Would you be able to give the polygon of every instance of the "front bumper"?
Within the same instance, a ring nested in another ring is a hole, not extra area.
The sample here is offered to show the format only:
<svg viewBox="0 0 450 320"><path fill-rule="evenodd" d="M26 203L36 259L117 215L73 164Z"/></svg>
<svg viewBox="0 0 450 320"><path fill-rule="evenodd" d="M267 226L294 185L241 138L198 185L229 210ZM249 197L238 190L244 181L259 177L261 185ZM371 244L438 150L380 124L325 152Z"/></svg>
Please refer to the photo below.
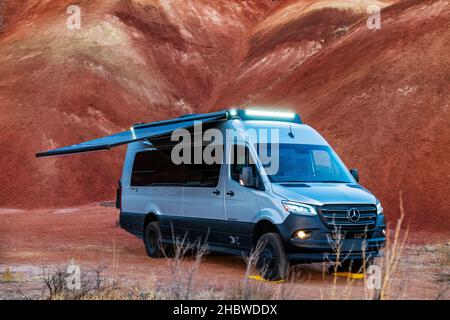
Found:
<svg viewBox="0 0 450 320"><path fill-rule="evenodd" d="M380 251L384 246L385 242L385 238L370 238L368 239L343 239L340 241L334 241L331 239L326 241L318 240L305 240L291 239L290 244L292 248L289 251L288 256L288 260L301 262L306 261L314 262L331 261L341 261L351 259L368 259L382 255Z"/></svg>
<svg viewBox="0 0 450 320"><path fill-rule="evenodd" d="M385 227L384 216L377 217L377 223L373 228L365 230L364 229L340 230L338 233L334 230L324 225L318 216L310 217L291 214L284 222L278 226L281 235L284 241L288 259L293 262L311 262L334 261L341 261L349 259L366 259L376 257L381 255L381 250L385 244L385 237L383 231ZM295 237L295 232L301 230L311 231L311 235L308 239L304 240Z"/></svg>

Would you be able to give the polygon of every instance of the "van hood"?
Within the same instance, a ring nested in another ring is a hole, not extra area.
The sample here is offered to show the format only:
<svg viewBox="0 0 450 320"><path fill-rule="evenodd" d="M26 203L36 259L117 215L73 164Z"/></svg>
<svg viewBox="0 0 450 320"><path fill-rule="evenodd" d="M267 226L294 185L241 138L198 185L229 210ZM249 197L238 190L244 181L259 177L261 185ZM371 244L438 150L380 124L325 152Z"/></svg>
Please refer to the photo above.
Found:
<svg viewBox="0 0 450 320"><path fill-rule="evenodd" d="M347 184L343 183L272 183L272 189L274 193L291 201L295 201L320 206L326 204L376 204L376 197L366 189L358 184L351 183Z"/></svg>

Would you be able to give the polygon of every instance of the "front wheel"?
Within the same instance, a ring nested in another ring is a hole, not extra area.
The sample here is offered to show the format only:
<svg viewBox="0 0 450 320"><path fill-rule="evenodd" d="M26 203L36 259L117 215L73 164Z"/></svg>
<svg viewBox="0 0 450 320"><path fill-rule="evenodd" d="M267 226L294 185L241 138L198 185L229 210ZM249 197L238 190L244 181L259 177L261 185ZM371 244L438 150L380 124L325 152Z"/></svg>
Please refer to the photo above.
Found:
<svg viewBox="0 0 450 320"><path fill-rule="evenodd" d="M278 233L266 233L259 238L256 248L256 252L258 256L256 266L264 279L273 281L286 279L289 269L289 262L286 255L281 238Z"/></svg>

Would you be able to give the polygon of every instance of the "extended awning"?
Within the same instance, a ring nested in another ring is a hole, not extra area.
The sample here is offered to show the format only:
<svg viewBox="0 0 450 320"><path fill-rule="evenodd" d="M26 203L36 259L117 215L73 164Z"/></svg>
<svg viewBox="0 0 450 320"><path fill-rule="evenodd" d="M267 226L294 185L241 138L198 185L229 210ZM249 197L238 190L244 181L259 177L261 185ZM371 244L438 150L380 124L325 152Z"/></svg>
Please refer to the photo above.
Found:
<svg viewBox="0 0 450 320"><path fill-rule="evenodd" d="M100 150L104 150L121 145L156 137L166 135L178 129L193 127L197 122L206 123L222 120L226 120L228 117L228 111L221 111L207 114L186 115L175 119L136 125L132 127L129 131L122 132L112 135L56 149L38 153L37 152L36 157L42 157L78 153Z"/></svg>

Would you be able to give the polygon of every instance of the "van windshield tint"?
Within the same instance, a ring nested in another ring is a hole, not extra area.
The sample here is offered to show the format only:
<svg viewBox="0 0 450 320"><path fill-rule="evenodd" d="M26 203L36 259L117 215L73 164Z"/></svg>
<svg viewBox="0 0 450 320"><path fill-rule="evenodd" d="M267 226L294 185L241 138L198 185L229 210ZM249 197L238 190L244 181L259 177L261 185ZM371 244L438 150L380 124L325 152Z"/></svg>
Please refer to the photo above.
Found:
<svg viewBox="0 0 450 320"><path fill-rule="evenodd" d="M279 160L278 165L278 171L268 176L271 182L322 182L350 183L355 181L345 166L333 150L329 146L297 144L280 144L276 145L270 144L257 144L258 153L272 157L271 162L262 165L267 168L273 164L273 161ZM275 155L276 146L278 146L279 158Z"/></svg>

